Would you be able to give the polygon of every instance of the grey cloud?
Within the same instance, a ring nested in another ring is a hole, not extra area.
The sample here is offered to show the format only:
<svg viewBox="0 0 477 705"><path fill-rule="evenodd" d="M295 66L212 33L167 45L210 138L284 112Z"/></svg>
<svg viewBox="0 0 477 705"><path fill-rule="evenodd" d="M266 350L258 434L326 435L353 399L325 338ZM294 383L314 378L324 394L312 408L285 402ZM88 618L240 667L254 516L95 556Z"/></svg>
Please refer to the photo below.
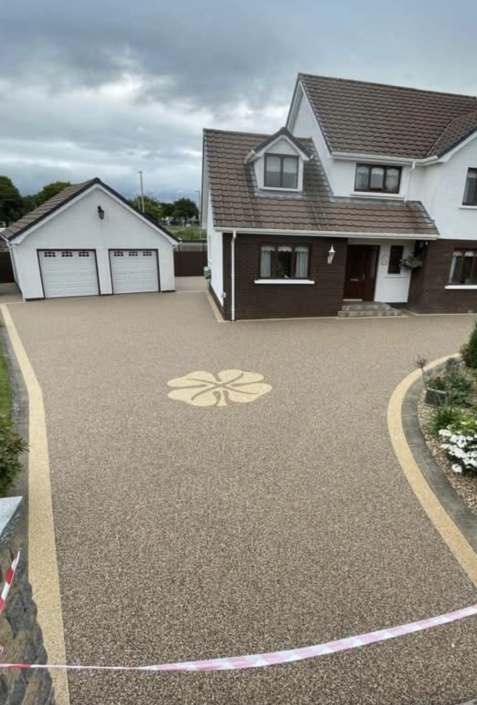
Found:
<svg viewBox="0 0 477 705"><path fill-rule="evenodd" d="M477 68L475 64L475 28L477 21L477 5L469 0L402 0L397 4L373 0L294 0L181 0L175 3L162 0L83 0L69 3L52 0L23 0L4 4L0 12L0 173L11 173L25 191L33 190L49 179L68 177L72 182L99 174L127 193L136 188L137 169L143 169L152 190L160 192L194 191L200 184L201 129L206 126L267 132L283 124L298 70L460 92L477 93Z"/></svg>

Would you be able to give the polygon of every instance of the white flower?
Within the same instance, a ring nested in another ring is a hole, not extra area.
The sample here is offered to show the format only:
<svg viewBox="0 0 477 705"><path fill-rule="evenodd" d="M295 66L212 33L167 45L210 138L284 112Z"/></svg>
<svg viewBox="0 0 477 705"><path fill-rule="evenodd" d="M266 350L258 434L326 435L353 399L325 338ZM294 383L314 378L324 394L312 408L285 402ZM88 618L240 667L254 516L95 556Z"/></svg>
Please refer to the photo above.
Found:
<svg viewBox="0 0 477 705"><path fill-rule="evenodd" d="M451 468L454 472L458 474L462 474L463 471L461 466L457 464L452 464Z"/></svg>

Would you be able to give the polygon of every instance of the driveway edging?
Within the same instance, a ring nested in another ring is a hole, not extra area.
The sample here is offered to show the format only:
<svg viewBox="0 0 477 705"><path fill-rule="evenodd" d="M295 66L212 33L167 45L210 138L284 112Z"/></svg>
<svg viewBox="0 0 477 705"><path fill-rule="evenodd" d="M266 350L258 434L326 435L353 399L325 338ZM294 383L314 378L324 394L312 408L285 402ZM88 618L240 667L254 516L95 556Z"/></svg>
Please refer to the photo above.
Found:
<svg viewBox="0 0 477 705"><path fill-rule="evenodd" d="M414 493L433 524L457 560L472 582L477 588L477 523L470 511L463 504L457 494L435 462L426 444L417 421L417 409L412 406L416 404L422 382L420 370L415 370L400 382L394 391L389 402L387 414L388 428L394 450L403 471ZM441 365L448 359L457 355L450 355L435 361L428 365L428 370Z"/></svg>
<svg viewBox="0 0 477 705"><path fill-rule="evenodd" d="M7 333L28 393L28 416L29 420L28 437L29 454L28 463L28 537L29 577L38 611L38 621L42 630L44 643L50 663L66 663L66 654L54 526L49 466L49 461L45 414L42 391L6 304L1 304L0 308ZM56 670L52 675L56 702L60 705L69 705L69 687L66 673Z"/></svg>

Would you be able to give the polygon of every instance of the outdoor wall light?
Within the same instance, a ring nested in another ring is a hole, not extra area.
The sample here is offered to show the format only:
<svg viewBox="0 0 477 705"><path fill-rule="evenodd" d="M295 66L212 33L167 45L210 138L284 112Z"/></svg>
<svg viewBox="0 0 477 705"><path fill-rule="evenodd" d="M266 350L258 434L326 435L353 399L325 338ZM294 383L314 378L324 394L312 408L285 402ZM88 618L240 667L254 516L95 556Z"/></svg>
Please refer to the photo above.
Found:
<svg viewBox="0 0 477 705"><path fill-rule="evenodd" d="M328 253L328 256L327 261L329 265L331 265L333 261L335 254L336 254L334 248L332 244L331 247Z"/></svg>
<svg viewBox="0 0 477 705"><path fill-rule="evenodd" d="M103 220L105 216L105 212L102 207L98 205L97 209L99 218L102 220Z"/></svg>

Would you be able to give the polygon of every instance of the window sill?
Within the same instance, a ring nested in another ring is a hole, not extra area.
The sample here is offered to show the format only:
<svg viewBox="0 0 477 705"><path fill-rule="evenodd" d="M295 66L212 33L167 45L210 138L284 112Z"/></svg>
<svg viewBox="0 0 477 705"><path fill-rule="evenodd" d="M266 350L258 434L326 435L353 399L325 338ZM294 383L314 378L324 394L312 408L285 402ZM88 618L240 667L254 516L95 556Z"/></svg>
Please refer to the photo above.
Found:
<svg viewBox="0 0 477 705"><path fill-rule="evenodd" d="M378 198L382 199L383 198L391 200L403 200L404 196L400 194L392 194L384 192L378 192L358 191L354 191L350 193L350 197L358 197L374 199L372 198Z"/></svg>
<svg viewBox="0 0 477 705"><path fill-rule="evenodd" d="M259 279L254 281L255 284L261 284L284 285L297 285L295 284L301 285L306 284L311 285L315 284L315 280L303 279Z"/></svg>
<svg viewBox="0 0 477 705"><path fill-rule="evenodd" d="M477 210L477 205L462 205L461 204L460 209L469 210Z"/></svg>
<svg viewBox="0 0 477 705"><path fill-rule="evenodd" d="M260 188L267 191L288 192L297 193L301 193L302 191L303 190L298 187L294 188L290 187L284 187L276 186L278 187L273 187L262 185Z"/></svg>
<svg viewBox="0 0 477 705"><path fill-rule="evenodd" d="M447 285L446 284L445 289L450 290L477 290L477 284L473 285L471 284L467 285L463 284L461 285Z"/></svg>

